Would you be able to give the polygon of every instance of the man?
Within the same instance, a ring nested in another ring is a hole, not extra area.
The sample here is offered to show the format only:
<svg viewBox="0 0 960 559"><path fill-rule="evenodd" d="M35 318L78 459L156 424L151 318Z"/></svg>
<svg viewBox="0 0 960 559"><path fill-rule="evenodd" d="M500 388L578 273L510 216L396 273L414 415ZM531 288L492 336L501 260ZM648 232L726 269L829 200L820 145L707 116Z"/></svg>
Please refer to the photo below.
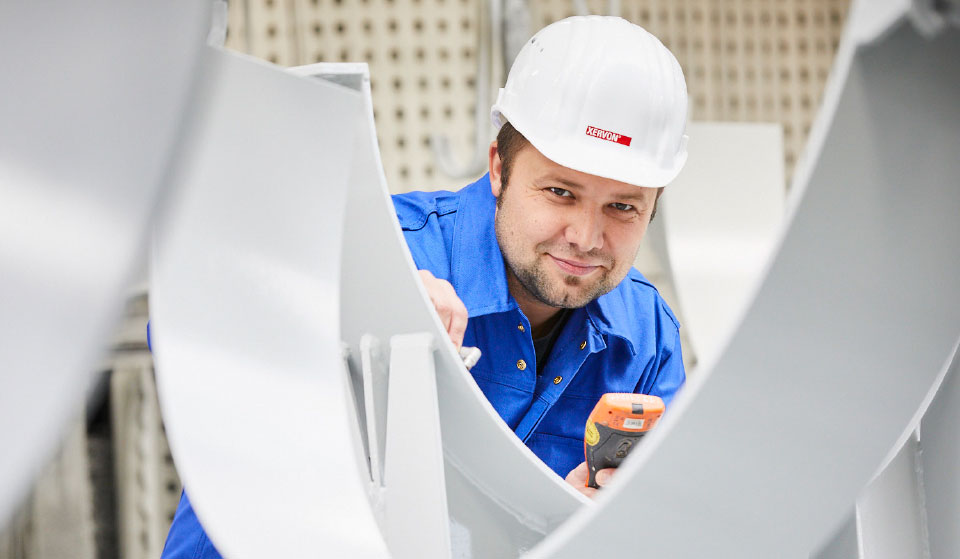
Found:
<svg viewBox="0 0 960 559"><path fill-rule="evenodd" d="M422 280L454 344L480 347L484 355L470 372L505 422L549 467L590 497L597 490L584 487L583 432L588 413L605 392L633 392L658 395L668 404L685 379L676 319L653 286L631 267L664 185L674 179L685 161L686 88L678 62L660 42L644 30L620 18L571 17L541 30L520 52L491 115L501 130L489 149L489 174L458 192L410 193L393 197L397 215ZM167 539L163 557L219 557L184 496ZM607 469L597 477L601 486L613 472Z"/></svg>
<svg viewBox="0 0 960 559"><path fill-rule="evenodd" d="M622 19L596 16L569 18L541 30L521 51L492 111L494 123L502 127L489 149L489 174L458 192L412 193L393 197L398 217L425 286L454 344L480 347L484 355L470 372L509 427L551 468L590 497L597 490L584 487L583 430L590 411L605 392L635 392L660 396L668 404L685 379L677 321L654 287L631 267L664 185L673 180L685 161L686 88L678 62L654 36ZM612 469L598 476L600 486L612 475Z"/></svg>

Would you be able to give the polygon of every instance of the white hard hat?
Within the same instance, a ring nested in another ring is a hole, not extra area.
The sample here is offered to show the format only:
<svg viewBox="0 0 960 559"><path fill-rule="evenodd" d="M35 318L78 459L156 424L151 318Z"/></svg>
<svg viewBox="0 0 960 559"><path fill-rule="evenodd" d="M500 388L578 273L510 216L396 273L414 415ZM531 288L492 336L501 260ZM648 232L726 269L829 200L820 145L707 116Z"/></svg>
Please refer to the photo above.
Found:
<svg viewBox="0 0 960 559"><path fill-rule="evenodd" d="M685 129L688 103L685 81L678 61L658 39L640 27L618 17L600 16L576 16L559 21L540 30L520 51L491 111L492 123L498 128L508 121L548 159L575 170L644 187L661 187L672 181L680 171L687 158Z"/></svg>

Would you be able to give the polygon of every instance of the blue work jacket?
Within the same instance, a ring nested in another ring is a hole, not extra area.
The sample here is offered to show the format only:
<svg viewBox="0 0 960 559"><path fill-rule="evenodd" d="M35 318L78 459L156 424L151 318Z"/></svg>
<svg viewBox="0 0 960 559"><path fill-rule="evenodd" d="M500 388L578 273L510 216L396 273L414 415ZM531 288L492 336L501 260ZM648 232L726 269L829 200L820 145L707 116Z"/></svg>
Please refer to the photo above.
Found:
<svg viewBox="0 0 960 559"><path fill-rule="evenodd" d="M584 460L583 437L585 424L591 410L605 392L633 392L660 396L667 406L685 380L677 320L656 289L634 268L614 290L571 312L539 376L529 322L508 290L505 266L495 233L494 220L496 203L487 175L457 192L412 192L392 197L403 233L418 268L429 270L435 277L449 281L469 312L463 345L481 348L483 356L469 372L504 421L529 448L562 478Z"/></svg>
<svg viewBox="0 0 960 559"><path fill-rule="evenodd" d="M463 345L479 347L483 356L469 372L504 421L529 448L555 472L562 477L584 460L583 435L587 416L604 392L633 392L660 396L667 406L685 380L677 320L655 288L635 269L612 291L570 313L539 376L530 324L507 288L505 267L494 229L495 201L487 175L457 192L415 192L392 196L397 215L417 267L450 282L468 310L468 322ZM221 558L204 532L184 492L162 553L162 558Z"/></svg>

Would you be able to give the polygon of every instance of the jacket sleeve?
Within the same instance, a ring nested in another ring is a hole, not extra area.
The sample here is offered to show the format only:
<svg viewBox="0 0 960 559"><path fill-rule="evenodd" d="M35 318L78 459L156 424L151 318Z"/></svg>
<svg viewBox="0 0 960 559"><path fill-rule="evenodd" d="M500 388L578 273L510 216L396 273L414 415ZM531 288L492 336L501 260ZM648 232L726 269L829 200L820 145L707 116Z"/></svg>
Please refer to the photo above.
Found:
<svg viewBox="0 0 960 559"><path fill-rule="evenodd" d="M223 559L208 537L200 523L185 492L183 492L161 555L161 559Z"/></svg>
<svg viewBox="0 0 960 559"><path fill-rule="evenodd" d="M407 246L418 269L430 271L436 278L451 281L451 271L450 256L453 239L456 211L458 207L456 200L437 201L435 197L450 193L439 192L429 193L414 192L391 196Z"/></svg>

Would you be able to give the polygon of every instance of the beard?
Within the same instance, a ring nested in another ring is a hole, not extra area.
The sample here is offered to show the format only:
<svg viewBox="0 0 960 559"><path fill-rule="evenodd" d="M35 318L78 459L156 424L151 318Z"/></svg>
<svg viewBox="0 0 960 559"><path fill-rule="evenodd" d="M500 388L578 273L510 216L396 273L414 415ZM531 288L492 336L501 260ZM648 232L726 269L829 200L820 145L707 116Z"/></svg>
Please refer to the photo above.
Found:
<svg viewBox="0 0 960 559"><path fill-rule="evenodd" d="M533 298L546 305L558 308L579 308L614 289L623 278L614 276L615 261L609 256L596 251L580 253L567 246L560 246L555 242L542 242L533 247L532 254L528 257L524 256L523 239L511 234L508 227L501 218L504 212L498 211L495 218L495 231L508 273L512 273L520 287ZM593 262L602 262L602 266L595 273L597 277L584 277L572 275L564 275L558 279L555 274L549 274L546 267L554 265L548 259L547 253L562 257Z"/></svg>
<svg viewBox="0 0 960 559"><path fill-rule="evenodd" d="M542 303L553 307L570 309L583 307L590 302L614 289L620 281L612 281L608 270L604 269L599 278L592 280L587 284L581 277L573 276L566 276L559 282L549 277L544 269L544 265L550 265L542 258L538 258L532 264L520 265L512 262L505 256L504 260L507 267L516 278L519 284L528 294Z"/></svg>

